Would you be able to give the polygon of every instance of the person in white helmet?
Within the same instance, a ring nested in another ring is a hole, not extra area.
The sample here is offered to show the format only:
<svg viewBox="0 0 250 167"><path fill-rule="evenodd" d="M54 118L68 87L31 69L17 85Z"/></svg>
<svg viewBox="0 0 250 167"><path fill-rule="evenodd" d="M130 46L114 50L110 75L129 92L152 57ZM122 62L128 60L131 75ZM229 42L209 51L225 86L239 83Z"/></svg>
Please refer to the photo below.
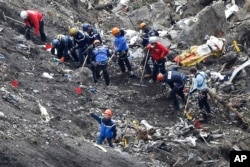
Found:
<svg viewBox="0 0 250 167"><path fill-rule="evenodd" d="M39 11L33 10L27 10L25 11L21 11L20 13L20 17L24 20L25 26L25 38L29 40L30 40L30 29L33 28L34 28L34 35L37 36L38 36L39 32L40 32L41 41L46 42L46 35L44 31L44 26L43 15Z"/></svg>
<svg viewBox="0 0 250 167"><path fill-rule="evenodd" d="M152 83L156 81L157 79L157 75L160 71L163 75L164 73L165 75L166 71L165 67L166 57L170 50L161 43L157 41L157 37L150 37L149 39L149 43L146 47L147 51L148 50L153 62L153 69L152 76L152 80L150 80L150 83Z"/></svg>

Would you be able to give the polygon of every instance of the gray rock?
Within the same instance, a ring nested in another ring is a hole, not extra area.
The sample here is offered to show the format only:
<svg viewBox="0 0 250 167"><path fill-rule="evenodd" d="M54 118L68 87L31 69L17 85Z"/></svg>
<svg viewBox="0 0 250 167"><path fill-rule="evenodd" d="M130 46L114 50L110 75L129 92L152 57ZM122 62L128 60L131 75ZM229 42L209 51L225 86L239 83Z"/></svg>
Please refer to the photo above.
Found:
<svg viewBox="0 0 250 167"><path fill-rule="evenodd" d="M204 39L205 35L216 35L216 32L220 31L225 32L226 28L226 20L224 10L224 3L222 2L218 2L210 6L208 6L205 8L194 17L198 20L192 24L181 31L181 32L177 41L178 42L180 42L185 41L185 42L190 44L191 45L198 45L204 43Z"/></svg>

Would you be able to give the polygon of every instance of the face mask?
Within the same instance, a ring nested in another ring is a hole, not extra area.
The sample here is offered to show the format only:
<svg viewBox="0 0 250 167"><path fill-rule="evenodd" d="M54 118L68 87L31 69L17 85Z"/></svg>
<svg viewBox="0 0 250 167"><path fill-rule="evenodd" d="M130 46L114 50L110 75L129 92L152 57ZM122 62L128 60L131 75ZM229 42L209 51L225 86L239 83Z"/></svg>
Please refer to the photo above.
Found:
<svg viewBox="0 0 250 167"><path fill-rule="evenodd" d="M155 44L151 44L151 48L154 48L155 46Z"/></svg>

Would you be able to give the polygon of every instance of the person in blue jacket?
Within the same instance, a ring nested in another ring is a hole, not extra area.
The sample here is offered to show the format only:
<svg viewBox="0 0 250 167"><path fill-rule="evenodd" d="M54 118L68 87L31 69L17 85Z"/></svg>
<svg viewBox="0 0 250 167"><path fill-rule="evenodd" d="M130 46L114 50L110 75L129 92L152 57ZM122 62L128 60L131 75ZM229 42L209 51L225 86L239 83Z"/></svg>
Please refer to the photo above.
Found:
<svg viewBox="0 0 250 167"><path fill-rule="evenodd" d="M150 37L159 36L159 33L155 30L150 27L144 22L142 22L141 24L140 22L139 28L143 31L142 40L142 45L144 49L149 43L149 39ZM152 76L152 68L151 70L149 63L148 65L149 57L151 56L149 56L145 53L144 57L141 63L142 63L143 66L146 63L145 69L146 71L145 77L149 77Z"/></svg>
<svg viewBox="0 0 250 167"><path fill-rule="evenodd" d="M113 146L112 140L115 141L117 133L116 130L116 125L112 119L111 120L112 115L112 111L110 109L106 109L104 112L104 117L96 115L97 114L92 113L90 114L93 118L97 120L101 126L100 127L100 134L97 140L97 144L102 144L105 139L107 139L108 143L110 147L114 147Z"/></svg>
<svg viewBox="0 0 250 167"><path fill-rule="evenodd" d="M73 37L73 46L72 53L71 53L75 60L80 62L80 66L79 66L80 68L83 64L85 56L87 56L87 51L92 48L89 48L89 39L88 35L81 32L75 27L74 27L69 30L69 35ZM90 61L87 62L90 63Z"/></svg>
<svg viewBox="0 0 250 167"><path fill-rule="evenodd" d="M94 40L99 40L101 45L102 43L102 39L100 33L91 25L87 23L83 23L82 27L84 32L87 32L89 36L89 43L92 44L93 44Z"/></svg>
<svg viewBox="0 0 250 167"><path fill-rule="evenodd" d="M57 51L56 56L57 54L57 58L58 58L63 62L70 59L69 52L69 51L73 46L72 40L71 40L69 36L61 34L59 34L53 39L52 43L52 47L51 51L52 55L55 55L55 50Z"/></svg>
<svg viewBox="0 0 250 167"><path fill-rule="evenodd" d="M111 54L109 50L106 46L102 45L100 41L95 39L93 43L94 47L91 54L91 62L93 75L94 83L98 83L97 82L100 77L100 73L101 71L103 72L103 76L105 81L105 84L108 86L110 83L110 78L108 70L108 58L111 57Z"/></svg>
<svg viewBox="0 0 250 167"><path fill-rule="evenodd" d="M180 72L173 70L171 71L169 71L165 74L159 73L157 76L157 81L163 82L167 83L170 87L171 88L170 97L173 101L173 105L174 109L179 110L180 110L179 104L177 99L176 95L179 95L181 97L182 101L182 103L185 103L185 96L183 92L184 87L187 79L186 75Z"/></svg>
<svg viewBox="0 0 250 167"><path fill-rule="evenodd" d="M208 94L207 85L206 81L207 75L206 73L202 71L198 72L196 68L192 68L188 71L195 76L193 79L193 86L189 93L189 95L191 95L196 91L198 91L199 95L198 96L198 102L200 110L202 110L204 106L206 109L206 113L204 112L202 112L203 117L206 121L207 117L207 112L208 113L211 113L211 109L209 103L208 105L207 97L208 99L207 94Z"/></svg>
<svg viewBox="0 0 250 167"><path fill-rule="evenodd" d="M115 26L112 30L112 34L115 36L114 43L115 49L115 53L118 57L118 63L120 67L121 71L122 72L118 74L122 74L126 72L125 66L124 64L125 62L128 71L131 75L132 68L131 67L130 61L128 59L128 46L127 41L125 37L125 32L116 27Z"/></svg>

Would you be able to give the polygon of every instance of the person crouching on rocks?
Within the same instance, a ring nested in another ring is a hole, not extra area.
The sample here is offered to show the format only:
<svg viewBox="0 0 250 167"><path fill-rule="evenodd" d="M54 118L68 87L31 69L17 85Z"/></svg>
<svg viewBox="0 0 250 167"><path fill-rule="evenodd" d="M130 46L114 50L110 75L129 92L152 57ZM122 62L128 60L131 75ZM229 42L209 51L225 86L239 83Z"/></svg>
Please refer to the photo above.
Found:
<svg viewBox="0 0 250 167"><path fill-rule="evenodd" d="M174 71L169 71L165 74L159 73L157 76L157 81L159 82L163 82L168 83L168 84L170 87L171 88L170 97L173 102L173 106L175 110L180 110L180 108L176 95L179 95L181 97L182 101L182 103L185 103L185 96L183 92L184 87L187 79L186 75L180 72L176 71L172 70Z"/></svg>
<svg viewBox="0 0 250 167"><path fill-rule="evenodd" d="M44 31L44 26L43 15L39 11L31 10L27 10L25 11L21 11L20 13L20 17L24 20L25 26L25 37L28 41L29 40L31 39L30 34L30 30L33 26L34 28L34 35L37 36L40 31L40 33L41 41L46 42L46 35Z"/></svg>
<svg viewBox="0 0 250 167"><path fill-rule="evenodd" d="M112 115L112 111L110 109L106 109L104 112L104 117L96 115L97 114L91 113L90 115L99 122L101 126L100 127L100 134L97 140L97 144L102 144L105 139L107 139L109 146L113 148L113 145L112 140L116 141L115 140L117 134L116 131L116 125L112 119L111 120Z"/></svg>

